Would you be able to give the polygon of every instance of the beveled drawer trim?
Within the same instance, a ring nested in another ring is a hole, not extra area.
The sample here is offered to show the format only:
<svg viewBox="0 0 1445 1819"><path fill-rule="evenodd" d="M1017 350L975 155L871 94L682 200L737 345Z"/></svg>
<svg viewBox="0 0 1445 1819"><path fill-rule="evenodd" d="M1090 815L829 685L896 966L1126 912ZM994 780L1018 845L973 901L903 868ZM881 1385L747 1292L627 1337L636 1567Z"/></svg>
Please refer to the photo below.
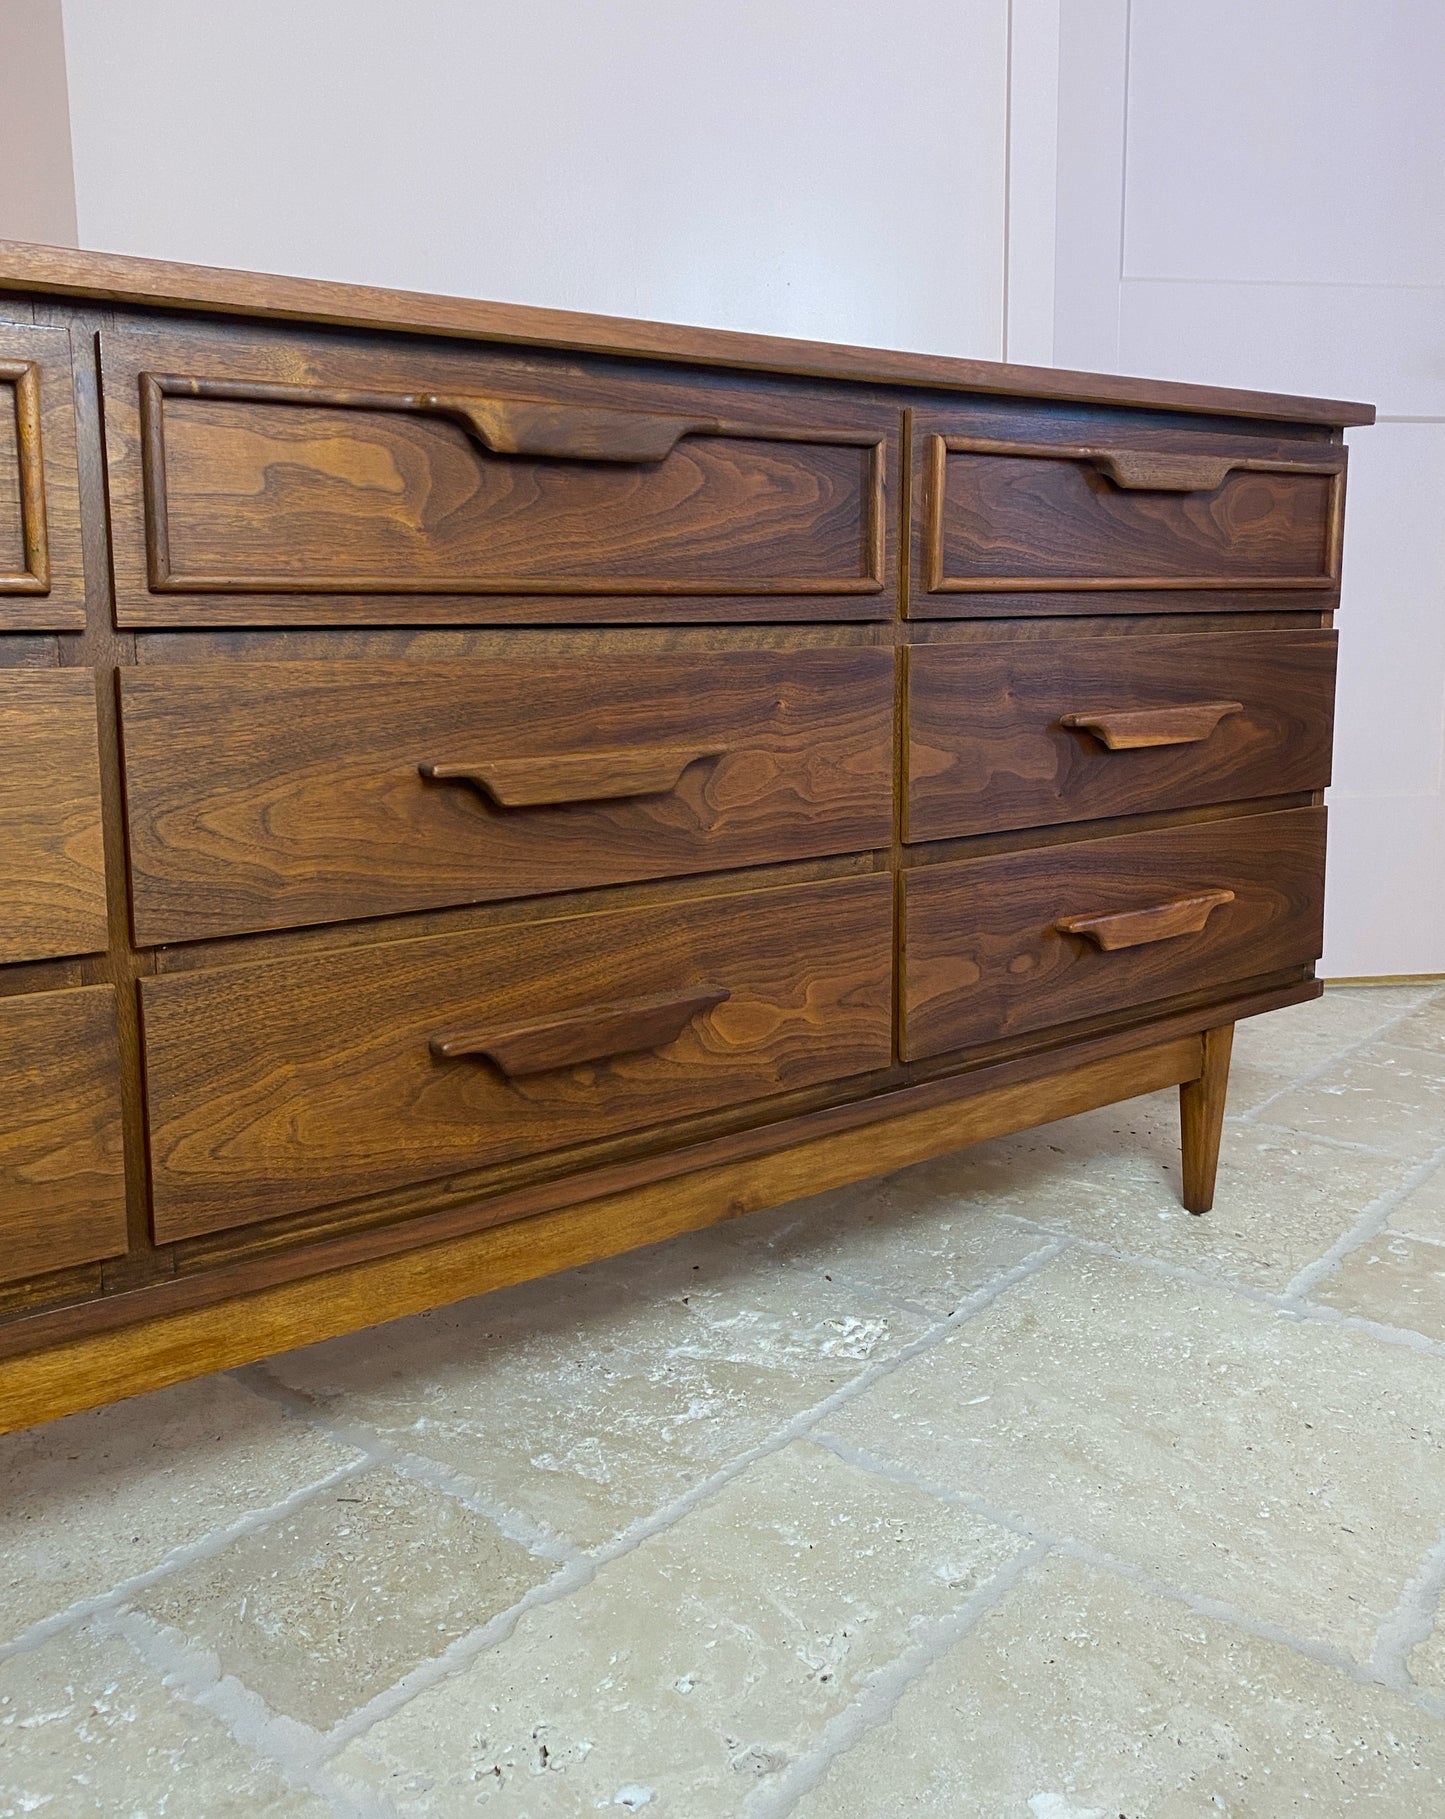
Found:
<svg viewBox="0 0 1445 1819"><path fill-rule="evenodd" d="M1210 464L1218 474L1217 487L1233 472L1249 471L1328 476L1332 480L1325 537L1325 566L1323 572L1299 576L1237 575L1135 576L948 576L944 566L943 527L947 456L951 453L1062 460L1089 464L1123 490L1200 491L1180 484L1184 469L1172 478L1163 467L1164 458L1151 452L1109 448L1098 444L1015 443L996 439L930 434L926 458L923 545L927 592L936 593L1214 589L1320 590L1338 586L1343 534L1344 465L1342 449L1320 462L1268 459L1245 455L1188 457L1189 463ZM1139 477L1151 461L1158 469L1155 486L1145 487ZM1138 475L1127 465L1132 458L1140 464Z"/></svg>
<svg viewBox="0 0 1445 1819"><path fill-rule="evenodd" d="M21 516L26 568L22 571L0 572L0 593L42 595L50 592L50 565L44 481L39 367L32 362L0 359L0 381L13 390Z"/></svg>
<svg viewBox="0 0 1445 1819"><path fill-rule="evenodd" d="M669 447L691 431L711 438L863 448L869 453L862 574L850 576L697 579L646 576L444 577L362 574L328 576L195 574L178 571L172 560L167 508L164 409L166 397L438 416L456 421L456 398L450 394L384 392L267 382L246 382L143 372L139 376L147 570L151 591L241 594L384 594L642 596L744 596L877 594L885 588L887 437L868 430L786 428L718 419L671 419L662 413L618 412L636 419L656 415L658 422L682 424ZM527 455L525 450L510 450L469 423L468 433L495 453ZM491 401L511 407L548 407L547 400L501 399Z"/></svg>

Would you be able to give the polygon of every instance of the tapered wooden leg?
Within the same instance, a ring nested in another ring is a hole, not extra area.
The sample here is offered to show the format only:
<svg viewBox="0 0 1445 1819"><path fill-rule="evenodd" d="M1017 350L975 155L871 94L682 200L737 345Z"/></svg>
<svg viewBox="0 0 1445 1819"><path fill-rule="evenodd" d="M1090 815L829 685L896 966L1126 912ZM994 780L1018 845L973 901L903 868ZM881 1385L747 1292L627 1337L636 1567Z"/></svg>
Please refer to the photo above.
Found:
<svg viewBox="0 0 1445 1819"><path fill-rule="evenodd" d="M1209 1211L1213 1203L1234 1027L1230 1024L1207 1030L1203 1036L1203 1067L1198 1079L1180 1085L1183 1203L1189 1212L1200 1215Z"/></svg>

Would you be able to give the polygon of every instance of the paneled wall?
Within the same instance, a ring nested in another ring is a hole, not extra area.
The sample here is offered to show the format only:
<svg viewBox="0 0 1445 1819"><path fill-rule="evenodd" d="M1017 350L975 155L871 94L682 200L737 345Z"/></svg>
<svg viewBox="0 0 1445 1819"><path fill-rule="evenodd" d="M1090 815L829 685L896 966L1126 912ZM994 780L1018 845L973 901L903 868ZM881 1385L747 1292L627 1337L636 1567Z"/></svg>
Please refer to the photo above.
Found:
<svg viewBox="0 0 1445 1819"><path fill-rule="evenodd" d="M1445 8L1406 0L1211 0L1207 6L1135 0L1053 0L1059 82L1055 362L1376 401L1381 423L1352 433L1329 905L1324 972L1333 977L1445 971L1445 216L1438 201L1445 151Z"/></svg>
<svg viewBox="0 0 1445 1819"><path fill-rule="evenodd" d="M0 0L0 235L70 239L64 110L69 76L77 240L90 247L733 327L1377 400L1383 423L1353 437L1326 973L1336 976L1445 971L1445 216L1434 202L1445 157L1445 7L1404 0L909 0L526 0L260 0L222 8L181 0L62 0L41 0ZM15 136L50 148L29 178L15 162Z"/></svg>

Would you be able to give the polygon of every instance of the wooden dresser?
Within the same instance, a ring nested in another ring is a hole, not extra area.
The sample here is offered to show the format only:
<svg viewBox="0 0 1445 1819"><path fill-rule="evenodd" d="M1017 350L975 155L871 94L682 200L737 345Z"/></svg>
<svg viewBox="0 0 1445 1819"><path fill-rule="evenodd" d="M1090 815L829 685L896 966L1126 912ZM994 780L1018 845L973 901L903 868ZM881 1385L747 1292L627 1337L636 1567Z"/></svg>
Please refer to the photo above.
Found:
<svg viewBox="0 0 1445 1819"><path fill-rule="evenodd" d="M1317 994L1346 426L1371 421L1369 407L697 330L0 245L0 1431L568 1266L1002 1133L1173 1084L1181 1087L1184 1204L1210 1205L1234 1020Z"/></svg>

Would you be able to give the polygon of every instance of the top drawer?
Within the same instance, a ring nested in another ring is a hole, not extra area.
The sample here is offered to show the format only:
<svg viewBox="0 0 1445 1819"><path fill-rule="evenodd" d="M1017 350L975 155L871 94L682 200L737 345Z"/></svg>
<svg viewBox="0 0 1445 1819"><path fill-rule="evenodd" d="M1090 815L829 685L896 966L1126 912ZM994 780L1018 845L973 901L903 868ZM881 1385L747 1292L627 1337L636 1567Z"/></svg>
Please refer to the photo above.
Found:
<svg viewBox="0 0 1445 1819"><path fill-rule="evenodd" d="M1188 447L1138 444L1006 441L950 433L942 423L923 417L915 441L921 452L919 546L910 609L913 616L956 616L1019 610L1018 595L1084 593L1093 597L1088 610L1113 610L1108 595L1158 590L1325 591L1338 586L1345 449L1331 444L1240 443L1232 449ZM1046 602L1033 610L1080 610Z"/></svg>
<svg viewBox="0 0 1445 1819"><path fill-rule="evenodd" d="M0 322L0 630L83 630L85 623L85 596L81 554L70 340L65 329Z"/></svg>
<svg viewBox="0 0 1445 1819"><path fill-rule="evenodd" d="M813 387L563 362L544 353L198 325L121 331L102 338L107 448L114 533L118 623L125 625L870 618L890 616L887 489L897 412Z"/></svg>

